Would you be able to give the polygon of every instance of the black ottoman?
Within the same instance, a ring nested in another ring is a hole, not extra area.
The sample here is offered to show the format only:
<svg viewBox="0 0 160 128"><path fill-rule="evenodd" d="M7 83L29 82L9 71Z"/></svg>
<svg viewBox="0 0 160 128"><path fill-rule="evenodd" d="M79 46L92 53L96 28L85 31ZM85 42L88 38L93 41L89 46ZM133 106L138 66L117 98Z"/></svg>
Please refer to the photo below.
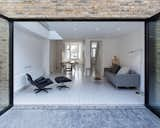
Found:
<svg viewBox="0 0 160 128"><path fill-rule="evenodd" d="M56 87L59 89L66 88L70 88L67 86L63 84L66 82L71 82L72 80L64 76L58 76L60 77L56 77L55 80L57 83L60 83L60 85Z"/></svg>

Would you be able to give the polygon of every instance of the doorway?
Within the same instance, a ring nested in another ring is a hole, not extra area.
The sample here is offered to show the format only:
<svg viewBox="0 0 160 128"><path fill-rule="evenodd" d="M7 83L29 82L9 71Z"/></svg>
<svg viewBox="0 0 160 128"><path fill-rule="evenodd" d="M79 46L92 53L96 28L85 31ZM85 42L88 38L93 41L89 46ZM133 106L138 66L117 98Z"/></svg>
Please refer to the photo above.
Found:
<svg viewBox="0 0 160 128"><path fill-rule="evenodd" d="M91 65L91 73L94 78L96 74L96 72L95 67L96 69L97 54L98 42L96 41L91 41L91 45L90 50L91 48L91 54L90 52L91 56L91 63L90 61Z"/></svg>
<svg viewBox="0 0 160 128"><path fill-rule="evenodd" d="M151 54L149 54L149 47L150 41L152 41L156 42L156 40L152 38L152 36L157 37L159 37L158 33L155 31L160 31L154 28L158 28L159 20L159 14L149 19L140 19L140 21L145 21L146 23L145 29L146 37L146 42L149 42L147 43L145 45L145 65L145 83L149 83L150 84L146 84L145 91L145 105L151 110L155 113L158 114L159 112L159 105L151 103L151 101L159 101L159 95L155 95L154 94L155 90L158 90L159 87L158 86L159 84L156 84L157 86L153 86L151 85L155 85L155 82L154 82L158 77L156 76L158 76L155 72L155 70L149 70L150 66L154 64L155 64L156 60L154 57L154 63L153 62L152 60L152 64L150 61L152 57L156 55L154 54L153 54L155 49L153 47ZM5 105L8 107L13 105L12 100L13 102L13 94L12 96L13 88L13 83L12 78L13 74L12 70L13 62L13 58L12 54L13 46L12 48L13 42L11 41L13 41L12 37L13 31L11 30L12 29L13 21L24 21L24 19L9 19L10 21L10 23L6 20L8 22L11 29L10 29L10 48L9 50L11 53L9 61L10 65L9 67L10 69L9 78L10 84L6 86L10 87L9 88L9 97L7 98L9 101L8 105ZM150 38L148 38L151 33L148 33L151 31L151 27L154 32L154 35L150 36ZM26 19L26 21L30 21L35 20L33 21L37 21L39 20L33 19ZM7 19L7 18L3 16L2 15L2 19ZM132 19L128 21L135 21L135 19ZM151 72L155 75L149 75L149 74ZM1 112L3 113L5 109L4 108ZM95 21L101 21L101 19L97 20ZM157 69L157 67L154 67L154 69ZM150 88L153 87L153 88L151 91ZM42 20L44 19L40 20L40 21L44 21ZM92 21L94 20L89 20ZM157 94L157 92L155 93ZM150 83L151 82L153 83ZM155 99L157 100L154 100Z"/></svg>

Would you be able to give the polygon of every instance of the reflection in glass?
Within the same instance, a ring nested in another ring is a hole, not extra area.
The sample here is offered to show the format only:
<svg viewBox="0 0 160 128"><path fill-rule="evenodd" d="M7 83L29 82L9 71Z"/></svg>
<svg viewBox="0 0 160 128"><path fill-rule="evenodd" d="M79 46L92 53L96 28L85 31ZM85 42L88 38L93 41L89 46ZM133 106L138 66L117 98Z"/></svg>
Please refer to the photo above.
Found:
<svg viewBox="0 0 160 128"><path fill-rule="evenodd" d="M149 61L150 65L149 74L149 105L158 112L160 113L160 20L158 20L150 22L149 27Z"/></svg>

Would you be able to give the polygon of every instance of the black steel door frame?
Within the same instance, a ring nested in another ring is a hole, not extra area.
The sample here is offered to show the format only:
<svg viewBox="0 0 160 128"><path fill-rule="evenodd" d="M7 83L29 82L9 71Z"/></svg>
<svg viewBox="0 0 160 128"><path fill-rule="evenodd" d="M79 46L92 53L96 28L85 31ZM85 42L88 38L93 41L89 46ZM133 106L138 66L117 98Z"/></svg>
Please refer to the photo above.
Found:
<svg viewBox="0 0 160 128"><path fill-rule="evenodd" d="M152 19L158 17L160 14L160 13L157 13L157 14L149 18L9 18L5 16L1 15L0 16L1 17L8 20L9 22L10 35L10 39L9 56L10 63L9 64L10 68L9 72L10 80L9 78L10 90L10 104L8 108L2 112L1 113L1 114L5 112L13 106L14 106L14 98L13 91L14 87L13 82L13 66L14 68L13 63L14 59L13 57L13 53L14 47L13 49L14 44L13 40L14 30L14 22L19 22L17 21L24 22L31 22L48 21L52 21L52 22L56 21L71 22L71 21L74 22L109 22L113 21L111 22L144 22L145 26L144 25L145 38L144 36L145 42L144 41L145 45L145 79L144 83L145 87L145 100L144 102L146 107L154 113L157 114L149 105L149 85L146 83L150 82L148 81L149 75L149 64L148 60L149 54L149 47L148 32L149 34L148 26L148 22Z"/></svg>
<svg viewBox="0 0 160 128"><path fill-rule="evenodd" d="M145 94L146 92L145 99L145 106L159 117L160 117L160 113L159 113L154 109L150 106L149 101L149 92L150 88L149 83L149 79L150 75L149 70L151 68L149 56L151 55L149 55L150 51L149 53L150 49L149 51L150 46L149 33L149 23L152 21L157 21L155 20L160 19L160 13L157 13L157 14L145 20L145 30L146 28L145 33L145 84L146 82L145 87Z"/></svg>
<svg viewBox="0 0 160 128"><path fill-rule="evenodd" d="M4 20L8 21L9 29L9 102L8 106L6 106L1 112L0 110L0 115L1 115L11 108L13 105L13 20L12 20L9 18L3 15L0 15L1 20L2 19L6 19Z"/></svg>

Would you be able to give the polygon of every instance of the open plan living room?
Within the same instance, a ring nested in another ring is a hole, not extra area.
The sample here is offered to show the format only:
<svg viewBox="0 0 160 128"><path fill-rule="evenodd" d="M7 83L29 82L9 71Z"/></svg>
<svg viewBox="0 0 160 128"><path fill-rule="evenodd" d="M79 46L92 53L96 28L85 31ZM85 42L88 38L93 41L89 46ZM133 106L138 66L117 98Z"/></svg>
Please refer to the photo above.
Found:
<svg viewBox="0 0 160 128"><path fill-rule="evenodd" d="M144 60L144 22L114 22L110 21L104 22L81 22L70 21L48 22L15 22L14 25L14 104L17 105L133 105L138 106L144 105Z"/></svg>

